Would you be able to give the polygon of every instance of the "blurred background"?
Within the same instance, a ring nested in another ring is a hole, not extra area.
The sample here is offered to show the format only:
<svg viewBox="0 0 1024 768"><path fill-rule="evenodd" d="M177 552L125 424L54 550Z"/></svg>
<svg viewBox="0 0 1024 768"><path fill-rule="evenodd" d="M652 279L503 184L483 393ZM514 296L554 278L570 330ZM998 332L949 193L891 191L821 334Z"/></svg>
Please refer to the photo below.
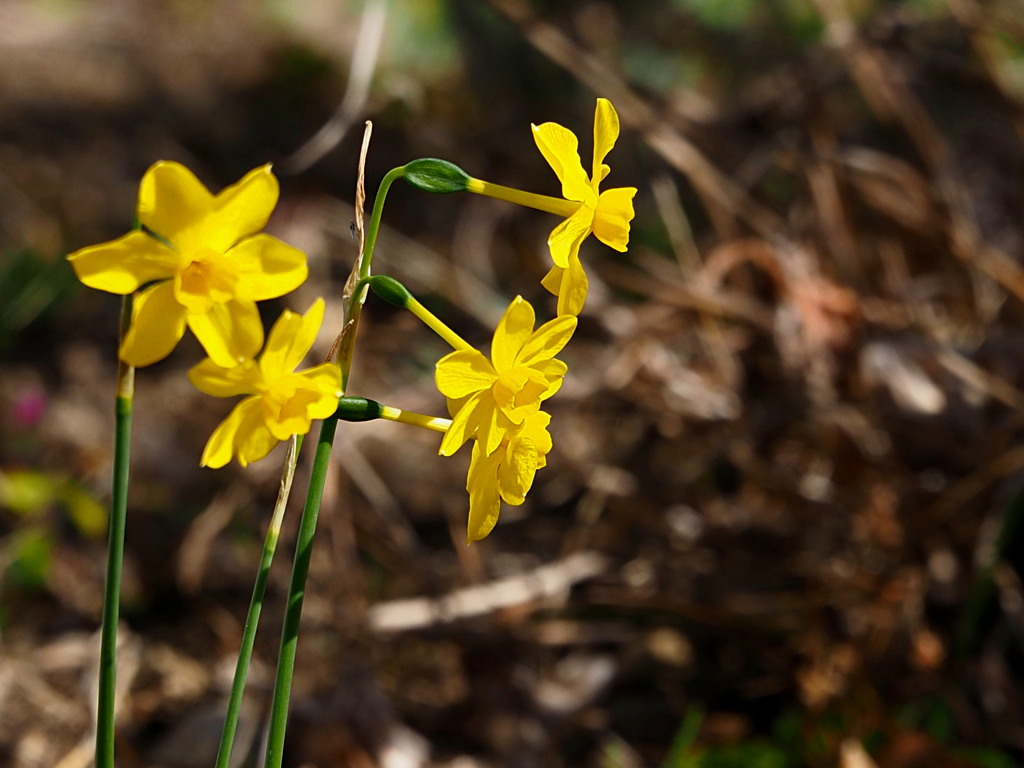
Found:
<svg viewBox="0 0 1024 768"><path fill-rule="evenodd" d="M595 97L612 99L623 125L605 186L638 186L629 253L620 255L590 238L582 248L592 292L566 359L571 371L551 406L555 447L524 506L508 508L487 540L465 547L465 454L439 459L436 435L382 423L340 428L307 591L287 756L288 766L449 766L1008 768L1024 761L1024 599L1020 569L1024 544L1024 267L1021 263L1024 204L1024 13L1016 0L644 0L262 0L0 0L0 765L89 766L110 473L118 298L80 287L63 256L128 230L140 175L158 158L184 162L214 191L272 161L283 191L269 231L308 252L312 276L297 293L262 306L267 320L326 296L329 328L340 328L341 290L357 248L350 231L363 121L374 121L367 165L368 197L386 170L420 156L446 157L479 178L557 196L558 183L531 140L530 122L556 121L576 131L588 169ZM250 468L199 469L202 445L233 404L198 394L184 376L201 351L189 337L168 360L138 372L119 683L120 766L210 766L263 536L277 488L282 450ZM468 339L483 345L511 297L523 294L549 316L554 304L540 286L552 216L473 196L429 196L399 184L390 193L374 267L403 281ZM350 392L416 411L444 413L431 376L445 346L412 317L371 298L363 317ZM305 470L303 462L271 581L239 739L238 766L256 759L270 688ZM313 354L325 355L336 330L327 330Z"/></svg>

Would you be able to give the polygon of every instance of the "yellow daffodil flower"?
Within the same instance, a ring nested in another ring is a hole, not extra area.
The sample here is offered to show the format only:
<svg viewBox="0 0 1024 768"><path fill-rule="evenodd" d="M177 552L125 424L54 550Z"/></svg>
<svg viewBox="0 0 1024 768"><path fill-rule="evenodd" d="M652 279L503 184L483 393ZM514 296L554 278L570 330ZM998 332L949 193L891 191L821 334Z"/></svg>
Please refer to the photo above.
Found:
<svg viewBox="0 0 1024 768"><path fill-rule="evenodd" d="M203 466L218 468L227 464L234 454L243 467L266 456L277 443L297 434L307 434L314 419L323 419L334 413L342 393L340 368L331 362L298 372L294 371L314 343L324 316L324 300L319 298L303 316L285 310L270 331L266 347L258 360L247 359L235 366L224 367L209 357L189 370L189 379L197 389L216 397L229 397L246 394L251 396L239 403L216 429L206 445L201 462Z"/></svg>
<svg viewBox="0 0 1024 768"><path fill-rule="evenodd" d="M138 218L143 228L116 240L82 249L67 257L80 280L89 287L123 295L142 289L134 299L131 324L119 351L122 360L134 366L148 365L167 357L189 327L212 360L225 368L256 354L263 343L263 329L255 302L282 296L302 284L308 273L305 254L267 234L257 234L265 225L278 199L278 184L268 165L253 170L237 183L214 196L187 168L175 162L159 161L143 175L138 196Z"/></svg>
<svg viewBox="0 0 1024 768"><path fill-rule="evenodd" d="M482 539L488 535L498 520L501 501L517 506L523 503L532 485L536 471L546 465L546 456L552 449L552 439L547 429L551 415L539 410L526 415L521 424L505 432L497 449L488 455L480 438L474 444L466 485L470 500L467 530L467 544Z"/></svg>
<svg viewBox="0 0 1024 768"><path fill-rule="evenodd" d="M509 306L497 327L492 342L490 359L476 349L461 347L437 362L435 378L438 389L447 398L453 421L441 444L440 455L451 455L469 439L475 436L484 457L490 457L502 443L509 431L523 424L527 416L538 411L542 402L557 392L568 366L555 358L571 337L578 323L574 316L560 316L534 330L535 314L532 305L518 296Z"/></svg>
<svg viewBox="0 0 1024 768"><path fill-rule="evenodd" d="M619 136L619 118L610 101L599 97L595 112L592 174L588 177L578 153L578 139L567 128L552 122L532 126L535 143L561 182L563 198L580 203L579 208L555 228L549 237L548 243L554 266L542 282L547 289L558 296L558 313L576 315L581 311L587 295L587 279L579 259L579 247L592 232L601 242L623 253L627 248L631 221L634 216L632 200L638 190L634 187L610 189L601 192L598 187L611 170L604 160Z"/></svg>

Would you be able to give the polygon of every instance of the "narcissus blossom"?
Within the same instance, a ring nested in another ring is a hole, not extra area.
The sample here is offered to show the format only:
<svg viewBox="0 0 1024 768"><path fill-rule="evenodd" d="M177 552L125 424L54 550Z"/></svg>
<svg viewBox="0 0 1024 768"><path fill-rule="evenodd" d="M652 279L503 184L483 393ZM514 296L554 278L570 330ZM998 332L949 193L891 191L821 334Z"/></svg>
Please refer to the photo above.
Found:
<svg viewBox="0 0 1024 768"><path fill-rule="evenodd" d="M535 143L561 182L563 198L580 203L580 207L552 231L548 243L554 265L542 282L548 290L558 296L558 314L577 315L582 310L587 294L587 279L579 258L580 245L592 233L603 243L621 252L627 249L631 221L634 217L633 198L638 190L634 187L609 189L602 192L598 188L611 169L603 161L619 136L619 118L610 101L599 97L595 111L592 174L588 176L579 157L577 137L567 128L552 122L532 126Z"/></svg>
<svg viewBox="0 0 1024 768"><path fill-rule="evenodd" d="M467 544L487 536L497 522L502 500L511 505L521 505L532 485L536 471L546 465L546 455L551 451L552 441L547 429L551 415L539 410L525 416L522 423L504 432L498 448L490 454L485 454L484 445L479 438L474 444L466 485L470 500L467 533Z"/></svg>
<svg viewBox="0 0 1024 768"><path fill-rule="evenodd" d="M323 419L334 413L342 393L340 368L331 362L298 372L294 371L314 343L324 316L324 302L319 298L304 315L285 310L271 329L265 349L257 361L249 359L228 368L209 358L189 370L189 379L197 389L216 397L250 396L238 404L216 429L206 445L201 461L202 465L217 468L226 465L234 454L243 467L266 456L278 442L308 432L314 419Z"/></svg>
<svg viewBox="0 0 1024 768"><path fill-rule="evenodd" d="M520 296L510 304L498 325L492 340L490 359L476 349L458 349L437 362L435 377L438 388L447 398L453 421L442 442L440 450L441 455L451 455L469 439L475 437L483 457L490 457L506 439L508 433L523 424L525 419L539 410L542 402L557 392L568 366L555 358L572 336L577 324L574 316L560 316L534 330L535 316L533 307Z"/></svg>
<svg viewBox="0 0 1024 768"><path fill-rule="evenodd" d="M81 249L68 257L79 279L90 287L118 294L139 293L134 297L131 325L120 349L121 360L140 367L166 358L189 327L212 360L225 367L256 354L263 343L263 329L255 302L282 296L302 284L308 273L305 254L266 234L257 234L265 225L278 199L278 184L268 165L255 169L234 185L214 196L187 168L175 162L159 161L148 169L140 184L137 215L143 228L113 241Z"/></svg>

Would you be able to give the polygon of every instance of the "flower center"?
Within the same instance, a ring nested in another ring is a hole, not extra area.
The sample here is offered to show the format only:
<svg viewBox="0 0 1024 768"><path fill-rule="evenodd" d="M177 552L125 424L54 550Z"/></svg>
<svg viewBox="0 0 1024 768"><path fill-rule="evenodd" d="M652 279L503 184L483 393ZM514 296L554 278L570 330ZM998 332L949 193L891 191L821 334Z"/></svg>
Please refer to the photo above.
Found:
<svg viewBox="0 0 1024 768"><path fill-rule="evenodd" d="M176 292L178 300L191 311L206 311L211 303L222 303L234 298L237 278L230 269L230 264L224 254L210 249L206 249L193 256L191 261L179 272Z"/></svg>
<svg viewBox="0 0 1024 768"><path fill-rule="evenodd" d="M212 275L212 269L210 263L203 261L193 261L182 271L181 278L181 291L194 295L205 295L208 291L208 287L211 281Z"/></svg>
<svg viewBox="0 0 1024 768"><path fill-rule="evenodd" d="M526 366L519 365L503 372L499 376L497 380L492 386L492 392L497 406L517 423L521 422L522 416L512 412L523 407L539 407L542 396L549 386L546 379L538 372Z"/></svg>

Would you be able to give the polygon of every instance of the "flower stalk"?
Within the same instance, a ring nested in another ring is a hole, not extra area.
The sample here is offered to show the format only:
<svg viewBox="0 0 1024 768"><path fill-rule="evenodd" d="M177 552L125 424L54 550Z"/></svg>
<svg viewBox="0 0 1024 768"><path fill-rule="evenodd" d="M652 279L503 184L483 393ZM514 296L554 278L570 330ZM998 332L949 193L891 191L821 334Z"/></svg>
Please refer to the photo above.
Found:
<svg viewBox="0 0 1024 768"><path fill-rule="evenodd" d="M277 499L265 539L261 558L245 623L216 762L216 768L229 768L246 681L270 570L279 538L284 514L290 494L298 457L304 435L295 435L290 440Z"/></svg>
<svg viewBox="0 0 1024 768"><path fill-rule="evenodd" d="M282 762L301 615L313 544L338 418L332 416L322 420L306 500L301 518L284 620L272 705L265 768L280 768Z"/></svg>
<svg viewBox="0 0 1024 768"><path fill-rule="evenodd" d="M99 660L97 718L95 761L96 768L114 768L115 734L116 665L119 606L122 579L130 460L130 442L134 389L134 367L121 360L118 367L115 403L115 436L111 508L108 537L108 555L101 626L101 640ZM120 334L122 339L127 331L132 313L132 297L128 295L122 299Z"/></svg>
<svg viewBox="0 0 1024 768"><path fill-rule="evenodd" d="M580 202L574 201L537 194L473 178L467 184L467 191L486 196L560 216L567 219L574 214L581 206Z"/></svg>

